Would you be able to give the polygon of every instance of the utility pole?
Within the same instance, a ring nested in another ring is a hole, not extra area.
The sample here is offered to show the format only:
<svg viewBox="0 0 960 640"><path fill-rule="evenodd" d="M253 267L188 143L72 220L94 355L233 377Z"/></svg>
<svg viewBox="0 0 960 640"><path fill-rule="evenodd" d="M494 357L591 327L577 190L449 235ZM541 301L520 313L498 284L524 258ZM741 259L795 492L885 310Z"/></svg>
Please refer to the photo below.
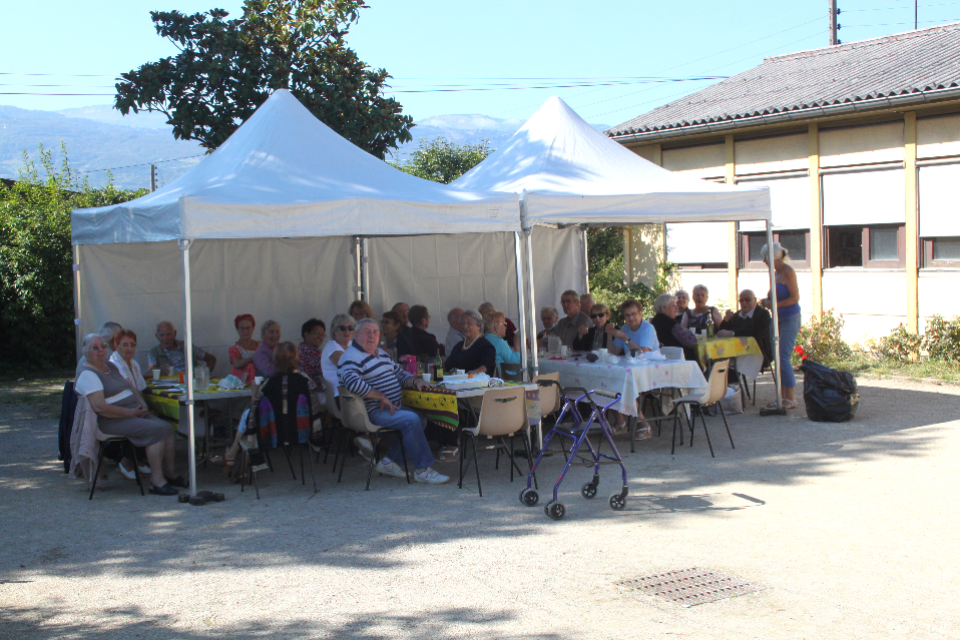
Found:
<svg viewBox="0 0 960 640"><path fill-rule="evenodd" d="M829 44L831 46L840 44L837 35L837 31L841 28L837 20L840 11L837 7L837 0L828 0L829 10L828 24L829 26Z"/></svg>
<svg viewBox="0 0 960 640"><path fill-rule="evenodd" d="M156 191L156 168L155 164L150 163L150 191L152 192Z"/></svg>
<svg viewBox="0 0 960 640"><path fill-rule="evenodd" d="M914 3L915 12L914 29L917 30L918 28L918 0L915 0Z"/></svg>

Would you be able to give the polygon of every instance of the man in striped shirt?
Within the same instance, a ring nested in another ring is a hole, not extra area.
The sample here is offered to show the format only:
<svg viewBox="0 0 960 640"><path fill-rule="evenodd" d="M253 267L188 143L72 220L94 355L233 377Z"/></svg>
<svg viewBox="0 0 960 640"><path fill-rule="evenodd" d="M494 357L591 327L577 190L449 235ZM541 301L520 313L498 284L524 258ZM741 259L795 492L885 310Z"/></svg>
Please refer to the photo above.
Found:
<svg viewBox="0 0 960 640"><path fill-rule="evenodd" d="M438 473L430 467L435 462L424 434L426 419L416 412L400 408L402 388L424 389L430 387L425 381L404 371L380 347L380 330L375 320L362 318L356 325L355 339L342 355L338 365L339 384L364 399L371 422L376 425L399 430L403 439L403 448L415 467L414 479L421 483L440 484L450 481L448 477ZM401 460L402 452L399 437L393 443L377 465L376 471L382 474L402 478L406 477L405 471L394 460Z"/></svg>

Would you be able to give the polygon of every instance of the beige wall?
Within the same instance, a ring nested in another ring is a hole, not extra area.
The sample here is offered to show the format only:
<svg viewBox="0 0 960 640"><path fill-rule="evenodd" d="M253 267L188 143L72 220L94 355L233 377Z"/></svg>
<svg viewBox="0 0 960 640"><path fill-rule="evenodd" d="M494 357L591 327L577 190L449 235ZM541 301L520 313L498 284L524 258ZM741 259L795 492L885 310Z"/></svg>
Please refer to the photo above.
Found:
<svg viewBox="0 0 960 640"><path fill-rule="evenodd" d="M662 153L662 167L693 177L702 178L718 178L724 176L725 166L725 148L723 144L715 144L675 149L665 149Z"/></svg>
<svg viewBox="0 0 960 640"><path fill-rule="evenodd" d="M736 169L736 176L752 174L802 170L808 169L808 141L806 133L802 134L743 140L734 142Z"/></svg>
<svg viewBox="0 0 960 640"><path fill-rule="evenodd" d="M851 342L860 342L867 338L886 335L901 323L906 323L906 278L903 270L869 269L846 269L842 270L825 270L823 277L823 302L825 311L831 309L844 316L845 324L843 338Z"/></svg>
<svg viewBox="0 0 960 640"><path fill-rule="evenodd" d="M904 161L904 129L902 121L875 125L855 126L821 130L819 139L820 151L820 163L823 168L870 163Z"/></svg>
<svg viewBox="0 0 960 640"><path fill-rule="evenodd" d="M960 115L941 116L917 119L917 153L918 159L954 155L960 155Z"/></svg>
<svg viewBox="0 0 960 640"><path fill-rule="evenodd" d="M922 328L931 316L938 315L949 318L960 315L960 297L955 294L960 288L960 270L931 270L923 269L920 274L918 285L920 323Z"/></svg>

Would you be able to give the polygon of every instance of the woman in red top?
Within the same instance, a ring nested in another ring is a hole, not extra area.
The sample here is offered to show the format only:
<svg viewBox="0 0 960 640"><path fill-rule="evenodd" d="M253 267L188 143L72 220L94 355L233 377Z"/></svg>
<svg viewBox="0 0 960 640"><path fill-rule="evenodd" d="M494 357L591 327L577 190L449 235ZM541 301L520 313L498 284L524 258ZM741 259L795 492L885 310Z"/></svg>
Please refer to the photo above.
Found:
<svg viewBox="0 0 960 640"><path fill-rule="evenodd" d="M260 343L251 338L256 323L254 317L249 314L237 315L234 322L239 338L237 342L228 349L229 358L232 366L230 373L238 378L245 384L251 383L256 375L256 369L253 363L253 356Z"/></svg>

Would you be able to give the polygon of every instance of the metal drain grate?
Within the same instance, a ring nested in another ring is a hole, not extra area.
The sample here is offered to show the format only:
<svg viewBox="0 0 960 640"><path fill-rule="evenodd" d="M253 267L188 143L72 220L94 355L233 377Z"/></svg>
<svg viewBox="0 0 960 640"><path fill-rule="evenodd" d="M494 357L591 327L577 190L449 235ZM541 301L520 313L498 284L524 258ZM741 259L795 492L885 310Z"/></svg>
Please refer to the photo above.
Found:
<svg viewBox="0 0 960 640"><path fill-rule="evenodd" d="M696 568L691 568L617 582L620 586L649 595L653 595L684 606L689 607L758 591L763 587L724 573Z"/></svg>

